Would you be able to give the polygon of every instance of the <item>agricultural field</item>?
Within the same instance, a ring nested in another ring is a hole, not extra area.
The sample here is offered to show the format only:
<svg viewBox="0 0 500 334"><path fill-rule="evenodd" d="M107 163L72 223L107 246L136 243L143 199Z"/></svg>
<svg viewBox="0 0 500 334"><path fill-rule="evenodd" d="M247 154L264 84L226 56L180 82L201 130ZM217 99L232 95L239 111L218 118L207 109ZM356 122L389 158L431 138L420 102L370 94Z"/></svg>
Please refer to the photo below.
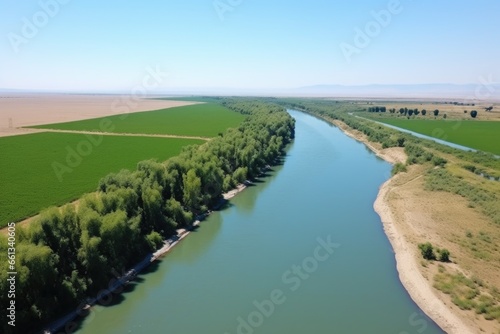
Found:
<svg viewBox="0 0 500 334"><path fill-rule="evenodd" d="M230 127L236 127L244 120L245 116L213 103L206 103L159 110L147 112L133 113L72 122L36 126L34 128L81 131L109 132L120 133L163 134L185 136L213 137Z"/></svg>
<svg viewBox="0 0 500 334"><path fill-rule="evenodd" d="M488 152L500 155L500 121L476 121L438 120L424 120L412 119L390 118L379 118L375 118L381 122L447 141L476 149L481 151Z"/></svg>
<svg viewBox="0 0 500 334"><path fill-rule="evenodd" d="M109 136L57 133L39 133L27 135L4 137L0 138L0 152L4 158L0 160L0 227L4 227L9 221L17 221L36 214L46 207L63 204L78 198L84 193L94 191L97 187L98 181L109 173L125 169L135 169L139 161L151 159L162 161L178 154L184 146L203 143L205 141L197 140L128 136Z"/></svg>
<svg viewBox="0 0 500 334"><path fill-rule="evenodd" d="M117 115L117 112L142 112L191 105L195 101L185 101L150 99L128 99L112 95L104 95L80 94L76 95L66 94L56 94L30 93L28 94L18 94L10 95L0 94L0 136L9 136L19 134L25 134L27 131L21 127L37 126L43 124L47 124L76 121L101 117Z"/></svg>

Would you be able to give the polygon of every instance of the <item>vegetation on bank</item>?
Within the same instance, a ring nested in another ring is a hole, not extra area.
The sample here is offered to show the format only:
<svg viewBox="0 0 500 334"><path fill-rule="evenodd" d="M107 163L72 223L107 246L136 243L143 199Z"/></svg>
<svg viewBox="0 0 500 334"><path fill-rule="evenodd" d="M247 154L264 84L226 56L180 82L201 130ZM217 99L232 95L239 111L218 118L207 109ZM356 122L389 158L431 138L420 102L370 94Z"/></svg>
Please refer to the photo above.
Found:
<svg viewBox="0 0 500 334"><path fill-rule="evenodd" d="M125 133L154 134L164 134L186 136L214 137L228 128L237 126L246 118L242 114L233 112L220 104L214 103L198 104L178 107L146 112L138 112L105 117L72 122L52 124L37 126L34 128L102 132Z"/></svg>
<svg viewBox="0 0 500 334"><path fill-rule="evenodd" d="M434 276L434 287L451 297L453 303L463 310L472 310L479 315L483 315L486 320L495 320L500 321L500 291L494 287L489 287L481 280L477 278L468 278L461 273L449 273L444 266L439 265L439 273Z"/></svg>
<svg viewBox="0 0 500 334"><path fill-rule="evenodd" d="M426 120L391 118L377 118L378 121L429 136L486 152L490 152L495 154L500 155L500 121L480 121L452 120Z"/></svg>
<svg viewBox="0 0 500 334"><path fill-rule="evenodd" d="M380 143L383 148L396 147L404 147L408 158L405 164L394 165L393 173L404 172L409 165L420 164L427 167L424 176L426 188L431 191L439 191L457 194L467 199L470 207L476 208L490 218L495 227L500 225L500 183L498 182L500 174L500 159L495 158L492 154L480 152L466 152L423 139L389 128L366 119L354 117L364 110L360 105L355 103L324 100L287 99L282 102L286 106L304 111L328 120L339 120L366 135L370 141ZM500 320L500 294L497 287L485 283L478 277L469 278L458 272L447 272L444 264L438 264L439 273L434 276L434 286L450 296L452 302L463 310L473 310L478 314L482 314L486 320ZM498 267L498 248L495 243L499 234L492 235L481 231L476 235L468 231L465 238L453 236L453 242L476 260L481 261L488 267ZM427 267L427 260L437 260L445 262L451 259L448 250L437 250L429 243L422 243L419 248L424 259L422 264Z"/></svg>
<svg viewBox="0 0 500 334"><path fill-rule="evenodd" d="M111 172L117 172L122 169L133 169L139 161L147 159L156 159L162 161L179 154L184 146L203 143L201 140L117 136L106 136L59 133L38 133L28 135L5 137L0 138L0 151L7 159L0 159L0 227L4 227L9 223L18 221L36 214L41 210L50 206L63 204L76 199L88 192L94 191L98 180Z"/></svg>
<svg viewBox="0 0 500 334"><path fill-rule="evenodd" d="M421 252L422 257L426 260L437 260L441 262L450 262L450 252L446 249L441 249L437 248L435 253L434 248L431 243L427 242L425 243L417 245Z"/></svg>
<svg viewBox="0 0 500 334"><path fill-rule="evenodd" d="M403 102L399 102L397 108L395 103L389 101L388 106L382 105L375 105L371 102L366 102L358 101L352 112L356 115L419 133L425 135L482 151L500 155L500 146L496 144L500 141L500 123L498 120L498 112L493 112L493 107L484 108L484 112L479 112L473 108L460 110L456 107L443 107L444 109L437 109L438 105L425 103L412 103L407 107L399 107ZM459 103L448 103L456 106ZM476 118L484 118L481 120L476 120Z"/></svg>
<svg viewBox="0 0 500 334"><path fill-rule="evenodd" d="M404 164L399 162L395 164L394 165L391 171L391 175L395 175L402 172L407 172L407 169L406 164Z"/></svg>
<svg viewBox="0 0 500 334"><path fill-rule="evenodd" d="M478 186L470 183L458 176L454 176L452 173L445 169L432 169L428 171L425 179L426 183L426 189L434 191L445 191L457 194L465 198L470 202L469 206L473 207L478 206L484 214L492 219L495 223L500 224L500 206L499 208L500 198L498 192L495 192L483 187Z"/></svg>
<svg viewBox="0 0 500 334"><path fill-rule="evenodd" d="M161 245L164 239L174 235L176 228L190 228L196 216L220 203L223 193L247 179L256 177L267 165L276 162L284 153L285 146L294 138L294 121L280 106L249 100L226 99L221 102L225 107L248 116L237 128L228 129L225 133L202 145L186 147L181 154L164 162L144 161L138 164L137 169L108 175L99 182L98 191L82 198L77 207L70 205L61 209L53 208L44 212L26 229L18 228L17 233L16 271L18 272L16 288L16 332L24 333L38 329L49 321L76 307L89 296L93 296L116 279L116 273L122 273ZM0 303L5 306L8 301L7 262L0 264ZM5 237L0 235L0 252L7 254L8 243ZM2 322L0 332L7 332L7 322Z"/></svg>
<svg viewBox="0 0 500 334"><path fill-rule="evenodd" d="M495 158L491 153L464 151L440 144L430 140L418 138L410 134L392 129L363 118L355 117L355 114L364 110L362 106L353 103L327 100L283 99L279 102L288 107L293 108L321 117L331 120L340 120L353 129L362 132L370 141L380 143L382 148L403 147L408 157L405 165L398 165L393 168L393 173L402 172L406 166L414 164L422 164L430 166L425 179L429 190L442 191L459 194L471 201L471 205L476 206L496 223L500 223L500 183L489 179L500 180L500 159ZM456 175L456 163L449 166L448 157L460 161L460 169L464 170L464 166L472 165L479 170L483 171L484 180L485 184L475 181L460 174Z"/></svg>

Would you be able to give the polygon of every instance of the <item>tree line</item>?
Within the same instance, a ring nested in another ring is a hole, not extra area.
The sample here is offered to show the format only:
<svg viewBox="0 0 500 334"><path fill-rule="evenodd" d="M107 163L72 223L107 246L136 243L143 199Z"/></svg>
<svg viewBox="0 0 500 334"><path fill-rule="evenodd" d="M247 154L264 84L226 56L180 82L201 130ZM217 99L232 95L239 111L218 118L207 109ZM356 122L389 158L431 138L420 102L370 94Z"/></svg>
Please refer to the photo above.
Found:
<svg viewBox="0 0 500 334"><path fill-rule="evenodd" d="M219 102L230 109L248 116L239 127L229 129L224 133L204 144L185 147L181 154L164 162L141 161L134 171L125 170L108 175L99 181L97 192L82 197L77 206L69 205L62 208L51 208L45 211L26 228L17 228L16 265L17 276L16 287L16 325L15 332L24 333L36 330L68 311L74 309L89 296L94 296L116 279L117 273L122 273L162 245L164 240L176 234L177 228L190 228L198 215L218 205L222 198L222 194L245 180L255 178L266 166L275 162L283 155L286 145L293 140L295 122L281 106L258 101L237 99L224 99ZM8 264L2 260L0 271L0 295L1 305L7 305L7 280ZM7 254L8 242L3 235L0 239L1 254ZM0 329L2 333L14 332L3 320Z"/></svg>
<svg viewBox="0 0 500 334"><path fill-rule="evenodd" d="M387 110L388 109L384 106L373 106L375 107L370 107L368 108L368 112L377 112L375 113L382 112L386 112ZM392 109L389 110L392 111Z"/></svg>
<svg viewBox="0 0 500 334"><path fill-rule="evenodd" d="M385 106L372 106L374 107L369 107L365 110L372 113L384 113L388 111L390 114L394 114L399 113L400 115L409 117L413 116L417 116L421 114L422 116L426 116L428 111L425 109L420 110L417 108L413 108L402 107L398 110L395 108L389 108L389 109ZM473 110L469 113L472 118L476 118L478 114L477 110ZM432 111L432 114L436 117L440 114L439 108ZM443 118L446 118L447 114L443 114ZM464 113L468 113L468 111L464 109Z"/></svg>
<svg viewBox="0 0 500 334"><path fill-rule="evenodd" d="M420 114L424 116L428 113L426 109L420 110L417 108L413 109L405 107L403 107L398 110L395 108L388 108L384 106L376 106L374 107L370 107L368 108L368 112L385 112L387 111L392 114L399 113L400 115L407 116L413 116L413 115L417 116ZM433 112L434 116L438 116L440 110L436 109Z"/></svg>

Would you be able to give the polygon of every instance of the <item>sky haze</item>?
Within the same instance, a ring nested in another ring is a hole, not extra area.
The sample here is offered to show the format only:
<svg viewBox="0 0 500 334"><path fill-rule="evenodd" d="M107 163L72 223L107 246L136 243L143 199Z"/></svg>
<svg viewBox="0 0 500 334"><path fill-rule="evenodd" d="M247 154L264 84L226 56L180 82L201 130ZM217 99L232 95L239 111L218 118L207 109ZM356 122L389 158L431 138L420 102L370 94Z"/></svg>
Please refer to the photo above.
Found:
<svg viewBox="0 0 500 334"><path fill-rule="evenodd" d="M157 68L168 75L154 90L167 91L173 89L231 89L248 90L285 89L322 84L363 85L370 84L478 83L481 78L491 78L495 82L500 82L500 49L497 19L500 12L500 2L491 0L476 2L469 1L391 0L332 1L322 0L305 1L223 0L162 1L29 0L18 1L0 0L0 88L71 91L105 91L126 90L140 83L150 68Z"/></svg>

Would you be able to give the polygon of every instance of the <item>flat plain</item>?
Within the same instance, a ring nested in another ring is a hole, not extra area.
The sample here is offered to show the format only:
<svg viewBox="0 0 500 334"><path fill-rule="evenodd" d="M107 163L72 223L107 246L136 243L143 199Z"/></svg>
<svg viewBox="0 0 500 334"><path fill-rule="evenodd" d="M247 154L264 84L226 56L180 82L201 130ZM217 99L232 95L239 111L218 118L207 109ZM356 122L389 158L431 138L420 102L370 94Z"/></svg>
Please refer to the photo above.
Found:
<svg viewBox="0 0 500 334"><path fill-rule="evenodd" d="M149 99L135 99L114 95L96 95L46 94L27 94L0 94L0 137L34 132L21 128L25 127L54 123L74 121L120 114L154 110L195 104L197 102Z"/></svg>
<svg viewBox="0 0 500 334"><path fill-rule="evenodd" d="M500 121L458 120L428 120L414 119L392 118L384 117L376 120L381 122L447 141L482 151L500 155Z"/></svg>
<svg viewBox="0 0 500 334"><path fill-rule="evenodd" d="M58 133L40 133L27 135L0 138L0 152L9 159L0 159L0 185L0 227L4 227L9 221L17 221L35 214L46 207L63 204L78 198L85 193L94 191L97 187L99 179L112 172L117 172L123 169L135 169L138 162L143 160L154 159L162 161L179 154L183 146L204 143L200 140L172 139L145 137L106 136Z"/></svg>
<svg viewBox="0 0 500 334"><path fill-rule="evenodd" d="M40 129L49 129L79 131L112 132L116 133L153 134L163 134L185 136L194 136L213 137L230 127L236 127L245 117L222 106L211 103L207 103L152 111L148 112L132 113L72 122L44 125L34 127Z"/></svg>
<svg viewBox="0 0 500 334"><path fill-rule="evenodd" d="M148 99L131 102L120 96L113 96L24 94L9 96L0 96L0 154L7 159L0 159L0 228L12 221L16 222L33 215L50 206L58 206L76 199L85 193L95 191L100 178L123 169L135 169L139 161L151 159L162 161L179 154L184 146L202 144L204 140L180 138L160 138L153 135L164 135L202 137L213 137L229 127L237 126L246 117L216 104L200 104L196 102ZM47 132L46 128L71 131L69 133ZM105 135L96 132L108 132L114 135ZM128 103L132 106L124 108ZM153 108L148 111L143 108Z"/></svg>

